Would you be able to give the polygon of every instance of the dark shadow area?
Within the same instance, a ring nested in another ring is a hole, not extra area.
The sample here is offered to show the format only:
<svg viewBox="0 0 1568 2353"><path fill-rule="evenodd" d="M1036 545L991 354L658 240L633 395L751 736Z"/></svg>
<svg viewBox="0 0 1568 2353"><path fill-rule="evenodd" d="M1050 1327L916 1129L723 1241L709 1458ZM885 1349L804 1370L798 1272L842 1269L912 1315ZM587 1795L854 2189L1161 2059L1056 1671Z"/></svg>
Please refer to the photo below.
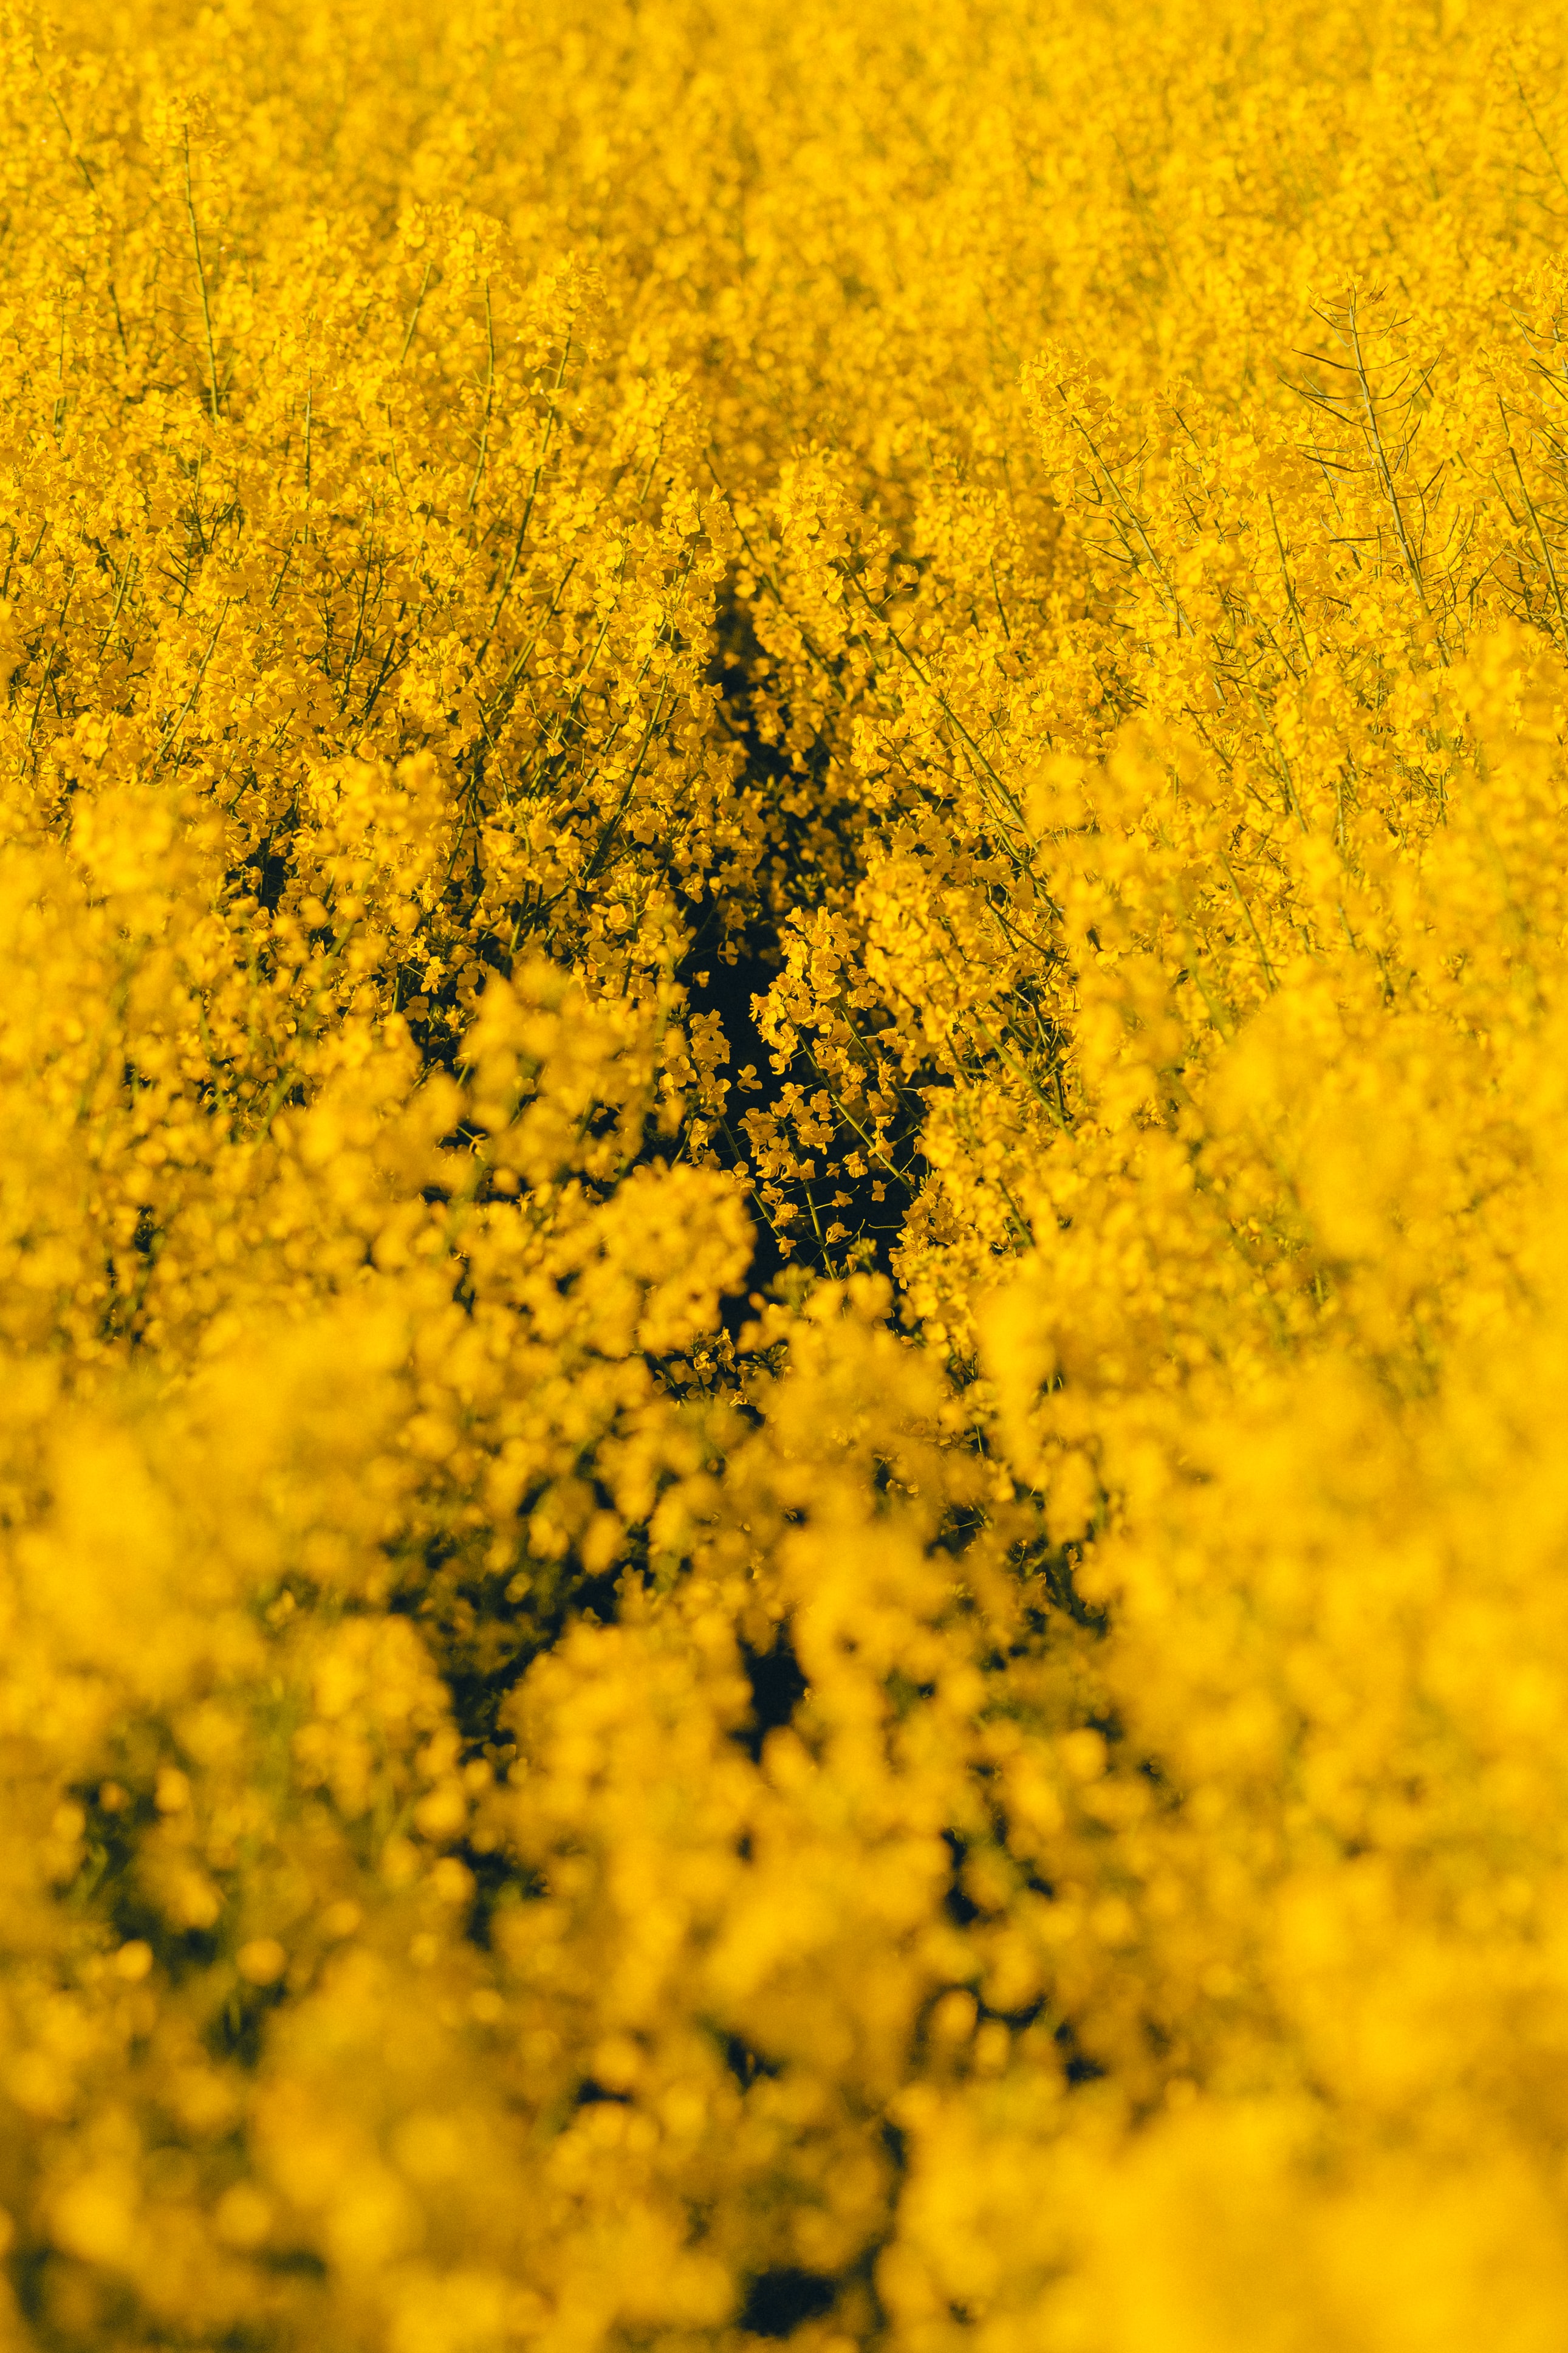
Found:
<svg viewBox="0 0 1568 2353"><path fill-rule="evenodd" d="M728 1166L751 1158L741 1113L750 1105L763 1104L779 1087L753 1009L754 1001L767 993L783 960L775 944L742 954L732 965L697 945L686 957L678 976L687 989L687 1017L718 1015L730 1052L724 1073L731 1085L725 1119L712 1147ZM732 1338L752 1314L748 1294L768 1290L786 1264L760 1204L753 1198L749 1205L754 1231L753 1255L741 1292L721 1303L724 1323ZM762 1092L742 1092L741 1073L749 1067L756 1072Z"/></svg>
<svg viewBox="0 0 1568 2353"><path fill-rule="evenodd" d="M967 1842L960 1833L951 1829L942 1833L952 1858L948 1885L944 1896L944 1908L948 1917L956 1927L966 1927L980 1916L979 1909L963 1888L962 1875L968 1851Z"/></svg>
<svg viewBox="0 0 1568 2353"><path fill-rule="evenodd" d="M1077 2086L1103 2078L1108 2071L1101 2063L1080 2049L1074 2027L1065 2020L1056 2030L1055 2040L1063 2055L1063 2072L1068 2084Z"/></svg>
<svg viewBox="0 0 1568 2353"><path fill-rule="evenodd" d="M759 1761L767 1732L788 1725L808 1686L786 1629L780 1627L771 1650L760 1652L742 1641L741 1645L742 1662L752 1689L751 1723L735 1736L754 1761Z"/></svg>
<svg viewBox="0 0 1568 2353"><path fill-rule="evenodd" d="M741 2037L733 2034L724 2034L720 2038L726 2066L739 2087L744 2091L760 2078L775 2079L780 2072L778 2064L765 2059Z"/></svg>
<svg viewBox="0 0 1568 2353"><path fill-rule="evenodd" d="M751 2282L741 2316L740 2327L755 2336L784 2339L807 2320L819 2317L831 2309L837 2292L835 2280L795 2267L782 2267L761 2274Z"/></svg>

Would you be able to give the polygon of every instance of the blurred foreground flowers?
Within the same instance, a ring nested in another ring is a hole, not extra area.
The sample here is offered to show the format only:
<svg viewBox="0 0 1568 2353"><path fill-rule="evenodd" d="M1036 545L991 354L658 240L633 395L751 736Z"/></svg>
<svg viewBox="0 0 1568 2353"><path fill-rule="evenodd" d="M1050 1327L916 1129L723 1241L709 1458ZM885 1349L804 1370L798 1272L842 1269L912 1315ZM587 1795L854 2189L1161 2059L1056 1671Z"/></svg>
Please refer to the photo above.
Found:
<svg viewBox="0 0 1568 2353"><path fill-rule="evenodd" d="M5 2347L715 2353L787 2337L806 2353L1554 2353L1568 2338L1568 111L1556 12L1529 5L128 5L5 19L0 179L0 2201Z"/></svg>

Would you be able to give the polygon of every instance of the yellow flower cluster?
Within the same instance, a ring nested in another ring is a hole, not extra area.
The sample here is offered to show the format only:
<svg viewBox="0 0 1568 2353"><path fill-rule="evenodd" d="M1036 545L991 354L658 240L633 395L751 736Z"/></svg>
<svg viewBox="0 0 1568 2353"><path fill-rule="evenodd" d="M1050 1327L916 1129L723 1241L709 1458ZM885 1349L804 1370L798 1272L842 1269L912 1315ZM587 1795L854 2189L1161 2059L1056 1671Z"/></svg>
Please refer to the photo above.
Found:
<svg viewBox="0 0 1568 2353"><path fill-rule="evenodd" d="M0 22L0 2348L69 2353L734 2353L783 2338L807 2353L1555 2353L1568 2339L1568 57L1545 0L456 0L400 10L368 0L62 0Z"/></svg>

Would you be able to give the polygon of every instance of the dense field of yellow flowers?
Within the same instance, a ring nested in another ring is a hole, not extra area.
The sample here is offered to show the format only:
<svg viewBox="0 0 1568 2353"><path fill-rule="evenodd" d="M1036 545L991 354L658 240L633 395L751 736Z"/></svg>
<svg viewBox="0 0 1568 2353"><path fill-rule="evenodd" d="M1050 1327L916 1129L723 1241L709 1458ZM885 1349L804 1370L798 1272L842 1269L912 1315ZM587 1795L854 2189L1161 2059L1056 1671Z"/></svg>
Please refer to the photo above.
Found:
<svg viewBox="0 0 1568 2353"><path fill-rule="evenodd" d="M61 20L0 17L0 2209L4 2353L732 2353L783 2338L824 2353L1562 2353L1568 2321L1568 24L1537 0L64 0Z"/></svg>

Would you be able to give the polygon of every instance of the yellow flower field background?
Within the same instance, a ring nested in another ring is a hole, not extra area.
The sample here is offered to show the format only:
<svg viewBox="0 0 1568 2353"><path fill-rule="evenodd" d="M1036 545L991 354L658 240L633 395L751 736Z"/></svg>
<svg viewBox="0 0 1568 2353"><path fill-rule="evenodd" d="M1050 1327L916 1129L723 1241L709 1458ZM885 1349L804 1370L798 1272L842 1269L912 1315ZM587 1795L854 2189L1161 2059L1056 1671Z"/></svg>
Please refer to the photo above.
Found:
<svg viewBox="0 0 1568 2353"><path fill-rule="evenodd" d="M212 2353L1559 2353L1568 2323L1568 41L1545 0L752 0L67 2L58 23L7 8L0 38L0 2178L6 2348Z"/></svg>

